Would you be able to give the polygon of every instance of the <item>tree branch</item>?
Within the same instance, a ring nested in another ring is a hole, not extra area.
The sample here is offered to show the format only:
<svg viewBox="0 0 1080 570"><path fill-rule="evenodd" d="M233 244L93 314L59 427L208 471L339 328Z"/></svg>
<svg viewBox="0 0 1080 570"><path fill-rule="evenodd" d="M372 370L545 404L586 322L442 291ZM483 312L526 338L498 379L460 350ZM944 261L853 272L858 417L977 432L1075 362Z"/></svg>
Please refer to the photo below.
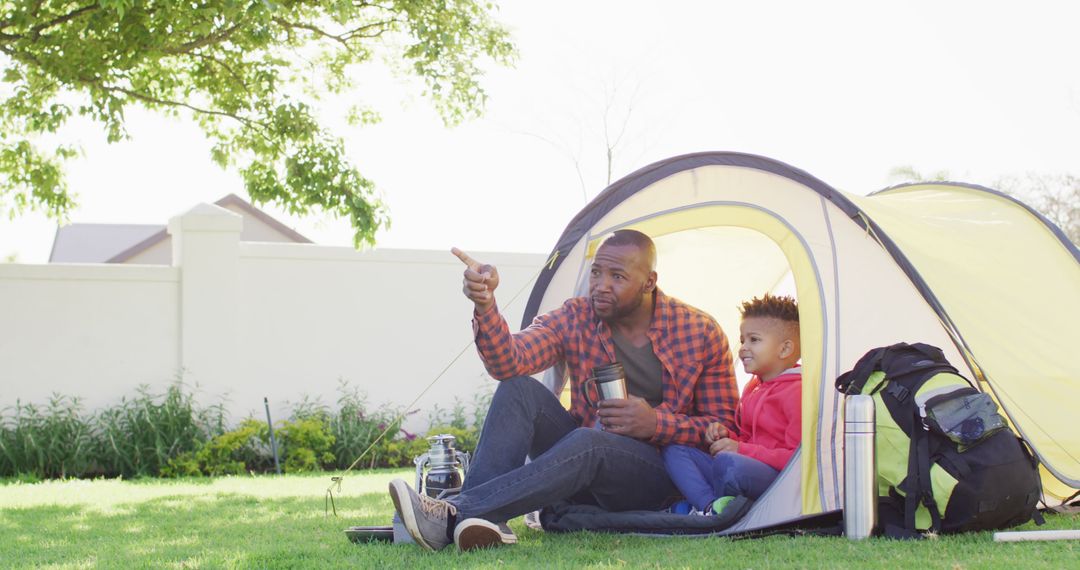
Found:
<svg viewBox="0 0 1080 570"><path fill-rule="evenodd" d="M176 107L186 108L197 113L223 117L232 119L249 126L257 126L261 127L266 126L262 123L233 113L211 109L206 109L199 107L180 101L158 98L126 88L118 86L111 86L98 83L96 86L104 91L121 93L143 102Z"/></svg>
<svg viewBox="0 0 1080 570"><path fill-rule="evenodd" d="M99 5L95 2L82 7L62 16L60 16L50 21L44 22L30 29L30 34L35 40L39 37L41 33L49 28L65 23L78 17L86 13L99 9Z"/></svg>
<svg viewBox="0 0 1080 570"><path fill-rule="evenodd" d="M225 62L217 58L201 53L191 53L193 57L208 61L219 66L229 73L233 78L247 93L251 93L246 82L243 77L239 74L229 65Z"/></svg>
<svg viewBox="0 0 1080 570"><path fill-rule="evenodd" d="M162 48L162 52L169 55L174 55L187 54L194 50L210 45L219 43L225 40L241 27L243 22L236 24L217 33L211 34L205 37L173 47Z"/></svg>
<svg viewBox="0 0 1080 570"><path fill-rule="evenodd" d="M297 29L308 31L316 36L331 40L339 43L349 50L354 49L349 42L357 37L368 38L374 38L379 36L397 23L402 23L398 19L392 18L368 24L337 34L331 33L316 25L299 22L292 22L282 18L273 18L274 22L291 31ZM362 33L373 28L380 28L377 32L370 34Z"/></svg>

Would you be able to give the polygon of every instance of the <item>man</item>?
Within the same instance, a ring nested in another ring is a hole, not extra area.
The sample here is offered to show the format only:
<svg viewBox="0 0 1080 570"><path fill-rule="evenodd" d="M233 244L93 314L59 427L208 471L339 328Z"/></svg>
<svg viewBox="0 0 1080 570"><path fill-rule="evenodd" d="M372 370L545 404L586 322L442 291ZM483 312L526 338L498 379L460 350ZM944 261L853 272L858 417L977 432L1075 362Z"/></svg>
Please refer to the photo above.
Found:
<svg viewBox="0 0 1080 570"><path fill-rule="evenodd" d="M732 427L737 394L727 339L712 317L663 294L657 287L655 246L647 235L633 230L619 230L601 244L591 266L588 298L570 298L561 308L537 317L527 329L512 335L496 306L494 292L500 281L495 267L477 262L456 248L452 251L466 266L463 292L474 304L474 328L477 348L490 375L499 380L473 461L460 494L444 502L417 494L401 478L390 483L390 493L400 518L416 542L429 550L439 550L454 541L461 550L517 542L504 521L562 500L595 504L612 511L661 508L678 493L666 473L658 447L672 443L700 446L707 424L718 421ZM602 400L597 408L590 407L580 389L593 368L619 361L626 369L629 398ZM571 380L572 404L568 412L544 385L528 376L562 363Z"/></svg>

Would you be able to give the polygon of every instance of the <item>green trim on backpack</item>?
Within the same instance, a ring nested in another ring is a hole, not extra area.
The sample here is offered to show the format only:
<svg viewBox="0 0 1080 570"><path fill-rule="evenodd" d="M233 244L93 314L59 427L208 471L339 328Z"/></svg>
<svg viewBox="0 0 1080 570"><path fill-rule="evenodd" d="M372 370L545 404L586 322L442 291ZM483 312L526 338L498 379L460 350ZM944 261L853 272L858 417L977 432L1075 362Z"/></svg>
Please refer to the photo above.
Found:
<svg viewBox="0 0 1080 570"><path fill-rule="evenodd" d="M879 496L890 496L890 488L903 498L904 493L895 488L908 476L910 438L894 421L881 397L874 397L875 408L878 473L877 479ZM930 470L931 484L935 500L938 505L947 505L958 482L959 481L935 463ZM917 391L917 395L940 388L950 386L966 387L969 383L963 378L954 374L943 372L932 377ZM876 371L869 376L862 393L875 394L888 385L883 371ZM919 529L931 528L932 520L929 510L924 506L920 505L916 514L916 523Z"/></svg>

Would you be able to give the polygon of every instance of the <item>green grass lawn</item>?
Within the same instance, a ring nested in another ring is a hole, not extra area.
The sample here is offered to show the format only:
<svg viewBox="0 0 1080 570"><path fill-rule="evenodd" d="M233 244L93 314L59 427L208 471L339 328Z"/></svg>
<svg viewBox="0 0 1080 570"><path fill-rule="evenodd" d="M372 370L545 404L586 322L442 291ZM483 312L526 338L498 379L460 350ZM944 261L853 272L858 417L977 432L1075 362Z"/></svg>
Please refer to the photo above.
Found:
<svg viewBox="0 0 1080 570"><path fill-rule="evenodd" d="M413 545L351 544L342 532L347 526L389 524L393 508L385 489L394 476L411 480L411 472L398 470L349 475L337 501L338 517L324 515L324 492L329 483L329 475L236 477L211 479L123 481L111 480L0 484L0 568L40 567L61 568L134 568L157 567L192 568L380 568L387 567L434 568L518 566L557 567L607 567L814 568L835 567L928 569L1048 567L1080 567L1080 542L993 543L990 532L915 542L900 542L876 539L855 543L840 537L771 537L752 540L668 538L652 538L586 533L555 535L528 530L519 519L511 524L520 537L517 546L462 554L451 547L439 553L426 553ZM1048 517L1048 529L1080 529L1080 515Z"/></svg>

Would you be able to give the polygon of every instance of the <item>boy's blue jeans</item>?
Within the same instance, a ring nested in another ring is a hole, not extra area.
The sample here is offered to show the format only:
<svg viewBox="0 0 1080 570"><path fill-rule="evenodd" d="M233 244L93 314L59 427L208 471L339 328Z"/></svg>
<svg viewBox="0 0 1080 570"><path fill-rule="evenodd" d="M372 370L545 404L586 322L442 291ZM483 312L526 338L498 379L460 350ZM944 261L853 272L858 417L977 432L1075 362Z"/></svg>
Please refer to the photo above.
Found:
<svg viewBox="0 0 1080 570"><path fill-rule="evenodd" d="M458 508L457 521L478 516L493 522L502 522L563 500L594 504L611 511L661 508L678 494L666 471L658 449L649 443L591 428L581 428L550 391L532 377L521 376L501 381L496 390L482 430L480 441L459 495L449 500Z"/></svg>
<svg viewBox="0 0 1080 570"><path fill-rule="evenodd" d="M723 496L745 496L752 499L760 497L780 472L761 461L731 452L722 452L713 457L700 449L679 445L672 445L664 448L662 455L669 474L674 483L692 505L703 512L716 499Z"/></svg>

